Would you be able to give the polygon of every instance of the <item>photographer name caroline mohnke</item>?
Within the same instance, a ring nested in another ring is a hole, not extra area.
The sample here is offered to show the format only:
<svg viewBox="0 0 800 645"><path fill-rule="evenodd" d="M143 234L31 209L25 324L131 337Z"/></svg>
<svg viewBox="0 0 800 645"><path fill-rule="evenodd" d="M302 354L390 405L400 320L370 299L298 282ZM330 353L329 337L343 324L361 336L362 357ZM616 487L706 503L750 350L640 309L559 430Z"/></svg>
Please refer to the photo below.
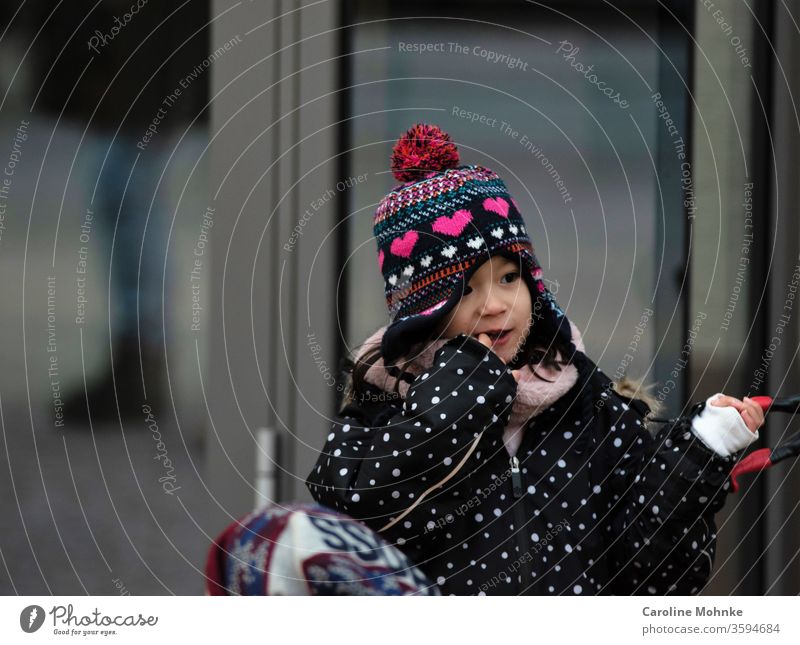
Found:
<svg viewBox="0 0 800 645"><path fill-rule="evenodd" d="M743 617L743 610L731 607L723 608L698 606L693 609L691 608L683 609L675 607L671 607L664 609L655 609L647 606L642 609L643 616L654 617L691 616L706 616L715 617L736 616Z"/></svg>

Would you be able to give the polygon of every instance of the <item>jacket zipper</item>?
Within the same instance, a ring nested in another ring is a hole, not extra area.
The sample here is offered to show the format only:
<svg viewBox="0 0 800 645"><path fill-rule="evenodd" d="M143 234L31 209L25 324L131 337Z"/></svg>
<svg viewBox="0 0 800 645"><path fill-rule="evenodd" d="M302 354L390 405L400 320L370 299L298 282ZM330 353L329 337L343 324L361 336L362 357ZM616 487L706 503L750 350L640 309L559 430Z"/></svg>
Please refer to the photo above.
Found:
<svg viewBox="0 0 800 645"><path fill-rule="evenodd" d="M522 474L520 470L518 458L514 455L510 459L512 488L512 493L514 501L514 516L515 536L519 552L518 559L520 566L519 570L522 575L522 584L516 583L516 578L517 572L512 572L519 594L531 584L532 577L531 576L532 571L531 562L524 558L528 550L527 541L526 543L523 527L526 521L524 503L516 501L522 498L525 494L522 481Z"/></svg>
<svg viewBox="0 0 800 645"><path fill-rule="evenodd" d="M521 474L519 467L518 459L515 455L510 458L511 469L511 473L513 496L516 499L521 498L523 494Z"/></svg>

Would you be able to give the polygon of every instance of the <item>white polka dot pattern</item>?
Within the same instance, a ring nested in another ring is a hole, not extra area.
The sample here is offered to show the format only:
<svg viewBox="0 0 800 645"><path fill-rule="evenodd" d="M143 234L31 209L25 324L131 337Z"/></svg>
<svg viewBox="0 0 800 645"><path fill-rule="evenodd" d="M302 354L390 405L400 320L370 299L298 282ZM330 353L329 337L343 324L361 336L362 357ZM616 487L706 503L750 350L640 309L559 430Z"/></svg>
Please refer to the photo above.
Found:
<svg viewBox="0 0 800 645"><path fill-rule="evenodd" d="M473 338L460 336L438 350L430 370L414 379L403 402L348 405L336 419L318 461L306 481L313 497L320 503L353 516L378 530L393 519L397 521L380 535L402 549L447 594L506 595L510 594L631 595L698 594L710 576L716 545L715 516L730 490L728 475L739 454L722 458L704 445L692 431L692 420L699 412L698 406L653 436L645 424L646 404L616 394L609 379L580 351L575 356L580 375L573 389L534 419L510 465L502 439L517 382L499 358Z"/></svg>

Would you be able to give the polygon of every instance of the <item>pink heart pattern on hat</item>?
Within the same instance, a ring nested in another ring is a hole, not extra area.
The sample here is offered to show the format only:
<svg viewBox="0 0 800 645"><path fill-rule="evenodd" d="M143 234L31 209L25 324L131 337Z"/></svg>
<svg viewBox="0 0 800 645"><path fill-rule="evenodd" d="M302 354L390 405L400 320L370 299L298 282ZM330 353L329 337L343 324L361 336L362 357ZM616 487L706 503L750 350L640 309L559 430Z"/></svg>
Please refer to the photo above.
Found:
<svg viewBox="0 0 800 645"><path fill-rule="evenodd" d="M470 211L465 209L461 209L454 212L452 216L443 215L435 220L432 225L432 231L448 235L455 237L459 236L464 229L469 223L473 219Z"/></svg>
<svg viewBox="0 0 800 645"><path fill-rule="evenodd" d="M398 256L406 258L410 257L414 247L419 237L418 233L413 230L409 230L401 237L397 237L391 242L390 249L391 253Z"/></svg>
<svg viewBox="0 0 800 645"><path fill-rule="evenodd" d="M492 197L484 200L483 205L484 209L495 213L505 218L508 218L509 204L505 199L498 197Z"/></svg>
<svg viewBox="0 0 800 645"><path fill-rule="evenodd" d="M378 256L379 270L383 271L383 266L385 255L383 250L381 249L379 252Z"/></svg>

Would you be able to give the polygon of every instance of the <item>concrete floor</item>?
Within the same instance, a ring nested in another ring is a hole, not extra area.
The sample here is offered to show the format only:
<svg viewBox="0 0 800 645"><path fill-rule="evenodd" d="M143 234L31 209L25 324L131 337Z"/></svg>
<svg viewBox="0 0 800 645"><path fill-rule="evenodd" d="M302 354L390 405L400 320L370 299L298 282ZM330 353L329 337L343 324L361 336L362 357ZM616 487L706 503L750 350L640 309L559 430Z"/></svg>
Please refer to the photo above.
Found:
<svg viewBox="0 0 800 645"><path fill-rule="evenodd" d="M0 570L0 593L33 595L56 594L110 595L126 591L131 594L200 594L203 590L203 563L208 536L203 534L203 506L207 495L201 479L202 449L197 439L185 442L175 424L158 425L172 468L167 472L163 459L155 459L156 441L143 420L101 425L91 429L70 427L55 429L49 421L50 409L38 405L31 416L26 408L3 405L2 464L0 468L0 506L3 510L3 528L0 540L3 561ZM167 493L158 479L173 485Z"/></svg>

